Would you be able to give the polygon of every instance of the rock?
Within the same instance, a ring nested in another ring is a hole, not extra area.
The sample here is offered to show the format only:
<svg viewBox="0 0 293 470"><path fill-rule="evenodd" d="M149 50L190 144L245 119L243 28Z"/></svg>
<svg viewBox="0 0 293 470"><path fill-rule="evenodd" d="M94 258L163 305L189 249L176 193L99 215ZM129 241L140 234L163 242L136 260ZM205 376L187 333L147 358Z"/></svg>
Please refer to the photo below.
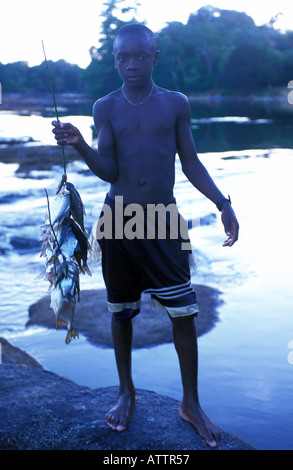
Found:
<svg viewBox="0 0 293 470"><path fill-rule="evenodd" d="M16 236L12 236L10 240L12 247L16 250L26 251L30 252L33 250L40 250L40 241L35 239L23 237Z"/></svg>
<svg viewBox="0 0 293 470"><path fill-rule="evenodd" d="M84 334L90 342L96 345L100 345L112 347L111 322L111 314L107 308L105 288L97 290L80 291L80 302L76 304L75 323L77 331ZM165 310L151 308L150 298L147 294L143 294L140 314L133 319L133 347L136 348L148 347L160 344L173 342L172 325L170 320ZM194 285L200 312L195 320L198 336L202 335L214 327L215 323L218 321L217 308L221 302L220 297L220 292L210 287L201 285ZM25 326L35 325L44 326L50 328L55 328L56 322L55 314L50 307L50 295L44 297L34 304L29 309L29 320Z"/></svg>
<svg viewBox="0 0 293 470"><path fill-rule="evenodd" d="M1 351L0 364L5 364L16 365L21 365L25 367L33 367L42 368L42 366L33 358L25 352L20 349L16 347L11 345L4 337L0 337L0 343ZM3 365L0 365L1 369Z"/></svg>
<svg viewBox="0 0 293 470"><path fill-rule="evenodd" d="M0 145L11 145L26 144L32 142L34 142L34 140L32 137L28 136L25 136L17 138L9 137L0 137Z"/></svg>
<svg viewBox="0 0 293 470"><path fill-rule="evenodd" d="M162 450L166 451L171 450L208 450L209 448L192 426L181 419L178 414L179 402L172 398L159 395L151 391L137 390L137 400L133 415L126 430L120 433L113 431L105 424L104 417L117 398L118 388L114 387L101 388L93 390L77 384L37 367L24 367L2 364L1 369L0 434L0 450ZM224 431L217 450L252 450L252 447Z"/></svg>
<svg viewBox="0 0 293 470"><path fill-rule="evenodd" d="M215 223L217 219L217 217L215 213L210 213L200 218L200 226L202 226L211 225Z"/></svg>
<svg viewBox="0 0 293 470"><path fill-rule="evenodd" d="M38 171L50 170L54 165L58 165L62 166L62 149L58 145L46 146L37 146L9 146L9 148L0 148L0 161L4 163L18 163L19 167L16 173L26 174L33 170ZM65 149L66 161L68 162L81 159L78 153L73 147L69 146Z"/></svg>

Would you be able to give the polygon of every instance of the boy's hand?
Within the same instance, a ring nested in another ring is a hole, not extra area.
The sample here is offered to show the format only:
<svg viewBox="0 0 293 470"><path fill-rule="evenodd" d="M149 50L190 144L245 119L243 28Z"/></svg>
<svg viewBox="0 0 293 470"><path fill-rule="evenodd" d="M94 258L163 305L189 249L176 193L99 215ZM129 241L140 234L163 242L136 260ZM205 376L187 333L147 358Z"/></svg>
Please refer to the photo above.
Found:
<svg viewBox="0 0 293 470"><path fill-rule="evenodd" d="M229 246L231 247L238 239L239 228L239 224L230 203L226 203L223 207L221 218L224 226L225 232L228 237L223 244L224 248L225 246Z"/></svg>
<svg viewBox="0 0 293 470"><path fill-rule="evenodd" d="M54 128L53 128L52 132L54 133L57 144L62 146L69 145L75 145L82 142L83 138L79 130L71 124L69 123L62 123L58 120L59 121L53 121L52 124Z"/></svg>

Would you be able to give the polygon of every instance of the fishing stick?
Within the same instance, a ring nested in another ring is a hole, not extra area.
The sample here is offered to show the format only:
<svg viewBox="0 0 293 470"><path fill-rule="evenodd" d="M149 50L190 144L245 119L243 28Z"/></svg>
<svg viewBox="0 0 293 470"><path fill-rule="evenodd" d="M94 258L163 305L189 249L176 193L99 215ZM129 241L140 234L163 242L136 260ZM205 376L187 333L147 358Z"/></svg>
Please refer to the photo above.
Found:
<svg viewBox="0 0 293 470"><path fill-rule="evenodd" d="M44 44L42 39L42 45L45 61L50 88L53 99L56 116L57 121L61 122L59 120L59 119L57 107L56 103L55 96L51 79L49 70ZM66 164L65 157L64 146L62 145L63 164L64 172L66 175Z"/></svg>

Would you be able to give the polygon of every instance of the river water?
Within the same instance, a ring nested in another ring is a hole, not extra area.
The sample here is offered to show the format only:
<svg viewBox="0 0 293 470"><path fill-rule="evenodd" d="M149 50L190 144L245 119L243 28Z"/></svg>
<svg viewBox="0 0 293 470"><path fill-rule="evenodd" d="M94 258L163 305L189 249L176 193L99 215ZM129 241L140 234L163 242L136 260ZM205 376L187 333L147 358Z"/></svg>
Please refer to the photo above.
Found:
<svg viewBox="0 0 293 470"><path fill-rule="evenodd" d="M216 102L194 103L192 107L192 127L200 158L224 194L230 194L240 223L240 239L233 248L223 248L221 244L225 238L219 214L213 205L193 188L183 175L177 161L175 195L181 212L187 218L214 214L213 223L192 229L189 234L196 249L198 269L192 275L192 281L219 288L223 304L218 308L219 320L211 331L199 338L199 390L202 407L211 419L222 428L261 449L293 449L293 407L292 398L293 376L293 297L292 280L293 252L292 248L293 232L292 208L293 196L293 137L292 110L287 102ZM32 355L47 369L92 388L118 385L113 349L92 346L83 336L68 345L64 344L64 332L38 327L25 328L29 306L47 293L46 281L34 279L42 271L43 262L39 255L40 226L46 209L45 188L53 195L62 173L60 156L60 167L55 167L50 171L33 171L28 175L16 174L17 164L0 164L0 280L1 296L0 335ZM182 392L177 357L172 344L133 351L133 374L136 387L152 390L180 400ZM0 137L14 137L31 136L42 144L55 144L51 132L52 109L41 113L4 111L0 109ZM89 231L109 186L87 172L84 162L77 161L67 165L69 180L74 183L82 196L87 211L86 226ZM64 109L61 114L81 129L90 144L92 138L90 111L81 115L71 109ZM92 277L81 276L81 289L104 287L100 265L91 265Z"/></svg>

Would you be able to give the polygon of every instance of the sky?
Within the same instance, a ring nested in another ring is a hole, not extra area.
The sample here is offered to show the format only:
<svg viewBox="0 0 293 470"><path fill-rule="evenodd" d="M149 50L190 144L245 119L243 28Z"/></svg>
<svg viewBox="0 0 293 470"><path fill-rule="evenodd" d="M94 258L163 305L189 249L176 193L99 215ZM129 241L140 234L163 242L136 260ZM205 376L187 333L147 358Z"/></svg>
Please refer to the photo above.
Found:
<svg viewBox="0 0 293 470"><path fill-rule="evenodd" d="M84 0L80 1L64 0L1 0L0 11L0 62L4 64L17 61L25 61L31 66L40 64L44 59L42 45L44 41L47 59L55 61L62 59L86 68L90 61L89 50L91 46L99 46L99 37L101 21L100 15L103 10L103 0ZM245 12L252 17L257 25L268 23L273 16L280 12L280 16L275 26L279 29L293 29L292 12L292 0L278 0L278 2L270 2L251 0L182 0L175 2L168 0L140 0L141 5L138 11L137 21L145 20L148 27L156 32L163 28L167 22L178 21L186 23L190 14L195 12L200 8L209 4L217 8L234 10ZM133 0L127 0L125 5L133 5Z"/></svg>

